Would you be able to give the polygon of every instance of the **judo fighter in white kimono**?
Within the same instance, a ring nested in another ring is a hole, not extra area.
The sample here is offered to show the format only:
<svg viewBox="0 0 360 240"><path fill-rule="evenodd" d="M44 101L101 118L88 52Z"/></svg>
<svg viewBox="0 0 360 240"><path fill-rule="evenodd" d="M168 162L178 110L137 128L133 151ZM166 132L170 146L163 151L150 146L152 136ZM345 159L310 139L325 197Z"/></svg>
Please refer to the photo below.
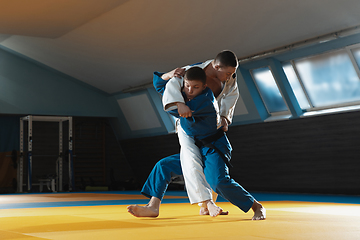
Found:
<svg viewBox="0 0 360 240"><path fill-rule="evenodd" d="M191 204L207 202L212 199L212 189L245 212L247 212L252 207L255 213L253 220L265 219L265 209L245 190L228 175L228 165L231 155L231 147L223 131L218 128L219 124L218 105L211 90L207 88L205 92L197 97L198 100L186 102L186 104L192 111L192 117L188 118L180 118L178 126L178 135L181 147L181 154L176 154L160 160L156 165L147 180L141 192L151 199L148 206L151 206L154 198L159 206L162 199L173 174L178 175L184 174L186 187ZM179 97L176 91L180 92L183 85L183 80L175 78L165 82L161 77L161 73L155 72L153 81L156 89L159 93L163 94L163 103L166 110L170 110L174 102L185 102L183 96ZM235 103L239 95L236 82L236 78L233 74L226 82L217 98L219 102L221 116L231 123ZM136 213L137 207L129 206L129 212L138 217L145 216L152 216L156 217L159 213L149 214L150 213L140 214ZM203 63L193 65L202 68L214 63L214 59ZM209 209L208 215L217 216L223 210ZM176 109L170 112L178 116ZM186 70L193 66L187 66Z"/></svg>

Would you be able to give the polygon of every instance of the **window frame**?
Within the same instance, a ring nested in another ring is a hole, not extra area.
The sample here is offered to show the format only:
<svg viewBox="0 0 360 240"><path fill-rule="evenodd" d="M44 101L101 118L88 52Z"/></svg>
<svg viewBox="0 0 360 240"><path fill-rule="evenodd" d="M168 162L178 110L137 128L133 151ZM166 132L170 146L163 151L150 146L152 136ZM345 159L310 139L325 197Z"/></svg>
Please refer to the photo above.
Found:
<svg viewBox="0 0 360 240"><path fill-rule="evenodd" d="M359 44L349 45L351 46L346 46L345 49L347 51L352 63L359 78L360 81L360 66L359 68L360 63L359 61L359 64L358 64L355 58L354 54L352 50L355 49L360 48L360 42Z"/></svg>
<svg viewBox="0 0 360 240"><path fill-rule="evenodd" d="M270 116L270 118L272 117L276 117L292 115L289 107L287 102L284 97L284 95L280 88L276 78L271 67L272 66L266 65L268 66L264 66L251 69L249 71L258 93L259 93L261 99L263 104L264 105L267 112ZM253 71L257 69L261 69L262 68L268 68L274 80L278 90L279 91L284 102L286 106L287 110L288 111L270 112L269 109L259 88L253 72Z"/></svg>

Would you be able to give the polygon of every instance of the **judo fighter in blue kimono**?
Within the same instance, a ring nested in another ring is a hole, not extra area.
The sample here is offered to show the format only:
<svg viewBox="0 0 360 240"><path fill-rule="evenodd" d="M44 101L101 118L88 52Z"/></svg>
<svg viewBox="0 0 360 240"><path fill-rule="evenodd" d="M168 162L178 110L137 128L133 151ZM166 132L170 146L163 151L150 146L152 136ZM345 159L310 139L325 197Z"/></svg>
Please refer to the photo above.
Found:
<svg viewBox="0 0 360 240"><path fill-rule="evenodd" d="M201 153L203 164L203 169L207 182L213 190L245 212L252 208L255 202L261 206L246 190L229 176L229 168L232 148L223 130L219 126L219 122L218 105L212 91L206 87L206 76L204 70L198 67L193 67L187 70L183 80L178 78L173 78L168 81L164 81L159 73L154 73L154 84L155 88L159 93L163 94L167 84L173 81L183 81L183 97L187 106L192 110L192 116L185 118L179 116L177 108L168 112L178 118L181 128L189 137L193 138ZM181 155L175 154L159 161L150 174L142 190L142 194L152 199L148 203L153 205L152 200L159 206L168 185L171 179L172 174L180 175L187 170L182 170L179 159ZM221 214L222 209L215 205L211 198L201 203L206 203L210 212L209 215L214 216ZM135 211L147 211L146 207L134 205L128 207L128 211L135 216L142 217ZM149 212L145 213L144 216L158 217L158 211L153 213ZM261 210L261 219L265 219L266 215L264 207Z"/></svg>

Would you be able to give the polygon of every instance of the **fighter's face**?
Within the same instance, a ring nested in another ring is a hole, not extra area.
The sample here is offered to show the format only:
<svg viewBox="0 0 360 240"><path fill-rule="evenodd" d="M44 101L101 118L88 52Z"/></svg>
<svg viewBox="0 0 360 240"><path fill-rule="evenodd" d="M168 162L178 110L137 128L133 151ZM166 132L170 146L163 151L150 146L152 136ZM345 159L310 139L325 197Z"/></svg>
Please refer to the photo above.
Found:
<svg viewBox="0 0 360 240"><path fill-rule="evenodd" d="M227 67L223 67L218 65L215 69L217 70L217 77L221 82L225 82L230 79L232 75L236 72L236 68L234 67L229 66Z"/></svg>
<svg viewBox="0 0 360 240"><path fill-rule="evenodd" d="M199 80L190 80L184 79L184 85L183 92L184 90L186 97L187 95L188 100L190 100L201 94L204 89L206 88L206 84L204 84Z"/></svg>

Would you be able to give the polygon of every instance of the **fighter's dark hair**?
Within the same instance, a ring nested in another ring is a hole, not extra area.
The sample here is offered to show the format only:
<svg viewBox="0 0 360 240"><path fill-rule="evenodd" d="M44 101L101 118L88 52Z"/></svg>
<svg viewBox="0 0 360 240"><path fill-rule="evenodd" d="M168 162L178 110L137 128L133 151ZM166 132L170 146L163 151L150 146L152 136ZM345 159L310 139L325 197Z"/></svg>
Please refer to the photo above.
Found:
<svg viewBox="0 0 360 240"><path fill-rule="evenodd" d="M220 64L220 66L227 67L238 67L238 61L237 57L234 52L233 52L229 50L225 50L219 53L218 53L214 61L215 61L215 63L219 62Z"/></svg>
<svg viewBox="0 0 360 240"><path fill-rule="evenodd" d="M191 68L187 70L184 76L184 80L185 79L190 81L195 80L201 81L204 84L206 84L206 76L205 72L202 68L198 67L194 66L196 67L191 67Z"/></svg>

